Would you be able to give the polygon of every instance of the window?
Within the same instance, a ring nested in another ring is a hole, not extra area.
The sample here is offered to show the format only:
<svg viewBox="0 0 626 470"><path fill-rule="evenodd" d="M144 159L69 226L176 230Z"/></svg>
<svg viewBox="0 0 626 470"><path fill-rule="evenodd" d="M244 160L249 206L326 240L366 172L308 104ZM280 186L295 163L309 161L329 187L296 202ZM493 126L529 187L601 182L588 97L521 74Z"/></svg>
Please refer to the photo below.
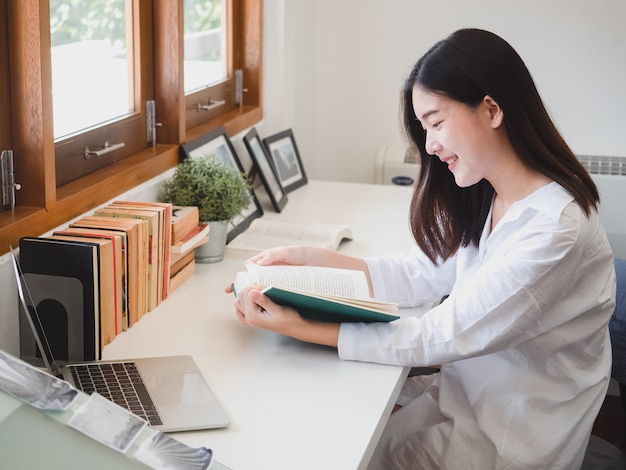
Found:
<svg viewBox="0 0 626 470"><path fill-rule="evenodd" d="M179 145L223 124L230 136L249 127L262 118L261 77L262 0L226 0L223 7L231 27L226 40L232 63L226 66L228 73L238 68L243 70L246 98L242 106L221 107L217 114L200 123L188 125L184 93L183 2L147 0L72 0L72 4L116 5L125 15L125 31L132 25L133 35L126 34L125 45L109 38L118 51L126 50L127 63L132 63L132 88L128 73L129 93L122 98L129 103L127 117L104 118L106 125L81 123L76 128L88 126L84 132L62 131L59 123L58 90L53 97L54 80L62 72L52 71L60 56L51 48L60 46L52 36L52 28L60 25L50 11L65 2L30 0L0 0L0 145L8 141L14 152L15 179L23 187L17 194L17 204L14 211L0 211L0 254L7 253L9 244L15 245L21 236L43 233L162 173L177 163ZM156 101L156 120L159 124L154 145L147 145L146 100ZM124 148L98 157L84 158L84 148L102 149L106 140L111 145L124 141ZM85 166L85 162L97 162L81 176L73 175L74 167ZM84 80L91 80L98 70L83 70ZM88 103L81 103L87 110L80 119L91 114ZM88 8L81 15L87 18L92 12ZM108 87L100 83L98 91L103 92ZM76 116L69 115L68 123ZM120 30L119 24L111 26Z"/></svg>
<svg viewBox="0 0 626 470"><path fill-rule="evenodd" d="M184 82L186 109L186 128L189 129L211 119L225 111L236 108L234 66L233 56L228 39L228 33L235 28L235 20L231 5L227 0L184 0Z"/></svg>
<svg viewBox="0 0 626 470"><path fill-rule="evenodd" d="M65 0L50 0L52 84L54 137L60 139L92 127L126 116L134 111L133 22L132 3L126 0L110 0L96 3L92 2L72 3Z"/></svg>
<svg viewBox="0 0 626 470"><path fill-rule="evenodd" d="M220 83L229 77L228 71L230 52L227 40L227 33L230 26L228 20L229 9L226 0L184 0L184 91L186 96L193 93Z"/></svg>
<svg viewBox="0 0 626 470"><path fill-rule="evenodd" d="M148 100L153 98L153 61L150 53L152 49L152 9L149 3L129 0L50 0L51 73L53 118L56 155L56 182L58 187L147 147L145 107Z"/></svg>
<svg viewBox="0 0 626 470"><path fill-rule="evenodd" d="M260 30L262 3L251 0L185 0L184 4L185 106L185 126L190 137L202 134L193 129L202 129L205 124L227 114L234 115L252 106L260 106L260 80L261 38ZM205 60L199 61L195 52L198 48L198 42L203 51ZM202 78L203 82L198 82L198 77Z"/></svg>

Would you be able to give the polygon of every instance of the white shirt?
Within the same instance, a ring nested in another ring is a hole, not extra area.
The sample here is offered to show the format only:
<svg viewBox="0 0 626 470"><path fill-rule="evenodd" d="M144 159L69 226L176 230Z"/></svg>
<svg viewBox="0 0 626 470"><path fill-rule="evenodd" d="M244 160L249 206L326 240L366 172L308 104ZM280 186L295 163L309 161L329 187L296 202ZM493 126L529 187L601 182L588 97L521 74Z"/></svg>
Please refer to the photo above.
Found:
<svg viewBox="0 0 626 470"><path fill-rule="evenodd" d="M568 192L556 183L550 183L512 206L490 234L490 214L478 245L461 248L456 256L437 268L417 248L408 255L367 259L376 297L409 306L435 301L448 292L449 299L419 317L404 318L388 324L342 324L338 344L339 356L343 359L411 366L443 365L440 374L428 377L428 391L417 408L408 406L391 417L388 427L374 456L372 467L378 468L382 461L391 468L510 469L551 469L580 468L592 425L603 401L610 377L611 349L607 324L614 308L615 284L612 252L596 212L588 218Z"/></svg>

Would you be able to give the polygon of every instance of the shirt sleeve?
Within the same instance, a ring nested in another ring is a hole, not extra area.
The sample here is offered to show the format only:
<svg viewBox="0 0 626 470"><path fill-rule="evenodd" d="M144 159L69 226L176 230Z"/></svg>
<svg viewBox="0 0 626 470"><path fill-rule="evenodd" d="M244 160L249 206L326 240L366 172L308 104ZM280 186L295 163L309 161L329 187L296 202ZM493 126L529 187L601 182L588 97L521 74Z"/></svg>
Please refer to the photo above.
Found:
<svg viewBox="0 0 626 470"><path fill-rule="evenodd" d="M449 294L455 281L456 256L451 258L439 265L433 264L417 246L408 253L400 254L384 257L366 258L375 298L381 300L395 302L401 307L413 307L440 300L443 296Z"/></svg>

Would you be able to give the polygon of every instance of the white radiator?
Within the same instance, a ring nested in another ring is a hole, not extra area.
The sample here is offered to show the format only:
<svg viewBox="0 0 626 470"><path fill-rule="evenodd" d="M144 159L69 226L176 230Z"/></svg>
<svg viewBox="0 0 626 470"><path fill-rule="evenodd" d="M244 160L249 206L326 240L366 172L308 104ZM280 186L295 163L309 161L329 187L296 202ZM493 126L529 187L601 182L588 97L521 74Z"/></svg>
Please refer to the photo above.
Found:
<svg viewBox="0 0 626 470"><path fill-rule="evenodd" d="M580 160L591 174L599 189L601 200L599 212L613 250L615 257L626 259L626 157L579 156Z"/></svg>

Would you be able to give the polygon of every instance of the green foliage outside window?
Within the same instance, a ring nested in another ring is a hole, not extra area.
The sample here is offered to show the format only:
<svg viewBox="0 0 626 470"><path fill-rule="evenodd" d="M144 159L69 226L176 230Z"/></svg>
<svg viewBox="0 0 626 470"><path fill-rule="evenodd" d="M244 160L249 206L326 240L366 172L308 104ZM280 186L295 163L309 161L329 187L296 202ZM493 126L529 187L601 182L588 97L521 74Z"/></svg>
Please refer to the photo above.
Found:
<svg viewBox="0 0 626 470"><path fill-rule="evenodd" d="M108 40L112 46L119 48L125 48L126 36L126 0L50 0L52 47L88 40ZM184 0L184 28L186 34L221 27L222 5L222 0Z"/></svg>
<svg viewBox="0 0 626 470"><path fill-rule="evenodd" d="M125 48L126 36L126 0L50 0L50 15L52 47L89 40L104 40L117 48Z"/></svg>
<svg viewBox="0 0 626 470"><path fill-rule="evenodd" d="M184 0L184 30L185 34L208 30L220 27L222 12L221 10L222 0Z"/></svg>

